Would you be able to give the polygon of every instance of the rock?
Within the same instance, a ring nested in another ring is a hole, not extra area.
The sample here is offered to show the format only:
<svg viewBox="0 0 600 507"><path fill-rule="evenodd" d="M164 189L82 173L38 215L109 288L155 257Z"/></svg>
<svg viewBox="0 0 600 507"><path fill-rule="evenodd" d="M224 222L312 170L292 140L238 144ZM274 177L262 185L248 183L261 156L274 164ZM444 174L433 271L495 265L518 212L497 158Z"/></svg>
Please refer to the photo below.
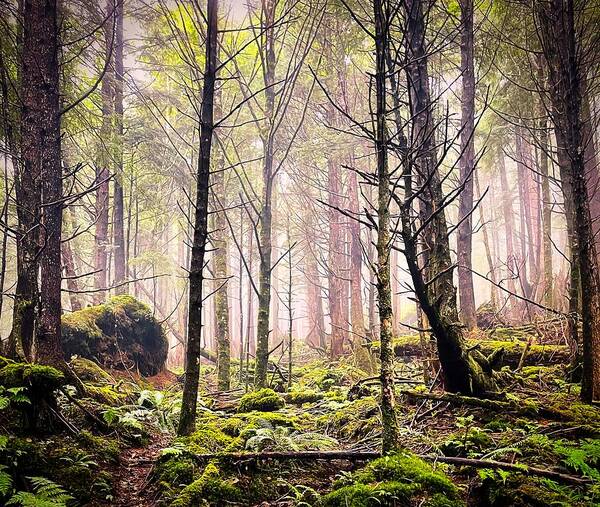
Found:
<svg viewBox="0 0 600 507"><path fill-rule="evenodd" d="M67 359L76 356L95 361L104 368L123 369L135 368L143 376L152 376L158 374L164 367L168 352L168 341L160 324L153 316L148 306L130 296L115 296L103 304L90 307L62 316L63 349Z"/></svg>

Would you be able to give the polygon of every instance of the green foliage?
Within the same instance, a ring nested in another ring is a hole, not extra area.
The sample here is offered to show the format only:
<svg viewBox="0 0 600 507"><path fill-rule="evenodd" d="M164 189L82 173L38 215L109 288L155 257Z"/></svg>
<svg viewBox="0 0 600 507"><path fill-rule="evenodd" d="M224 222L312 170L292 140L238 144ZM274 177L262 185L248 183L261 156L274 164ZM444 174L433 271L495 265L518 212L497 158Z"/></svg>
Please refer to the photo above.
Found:
<svg viewBox="0 0 600 507"><path fill-rule="evenodd" d="M332 431L337 438L350 440L362 438L373 432L379 431L381 426L379 415L379 406L377 400L373 397L366 397L361 399L341 404L332 401L330 408L332 412L320 417L317 422L320 429Z"/></svg>
<svg viewBox="0 0 600 507"><path fill-rule="evenodd" d="M324 450L333 449L339 446L337 440L319 433L302 433L293 431L289 428L280 426L275 428L260 428L254 431L254 435L247 439L245 446L246 450L257 452L264 451L294 451L317 450Z"/></svg>
<svg viewBox="0 0 600 507"><path fill-rule="evenodd" d="M29 398L25 393L27 388L23 387L15 387L7 388L1 385L0 386L0 410L3 410L7 408L11 405L31 404L31 400Z"/></svg>
<svg viewBox="0 0 600 507"><path fill-rule="evenodd" d="M6 388L27 388L29 393L34 393L50 392L64 384L65 380L64 375L58 370L50 366L26 363L11 362L0 369L0 385Z"/></svg>
<svg viewBox="0 0 600 507"><path fill-rule="evenodd" d="M443 473L436 471L429 465L422 460L411 454L402 452L375 460L357 472L345 475L334 484L334 490L323 498L323 506L328 507L360 507L406 505L421 505L457 507L463 505L458 496L458 489Z"/></svg>
<svg viewBox="0 0 600 507"><path fill-rule="evenodd" d="M263 388L246 394L241 398L238 408L238 412L243 413L254 411L258 411L267 412L279 410L285 405L284 399L274 391L268 388Z"/></svg>
<svg viewBox="0 0 600 507"><path fill-rule="evenodd" d="M69 495L63 487L50 480L43 477L29 477L34 493L21 491L14 494L6 503L7 506L12 505L26 507L66 507L68 502L74 500L73 496Z"/></svg>

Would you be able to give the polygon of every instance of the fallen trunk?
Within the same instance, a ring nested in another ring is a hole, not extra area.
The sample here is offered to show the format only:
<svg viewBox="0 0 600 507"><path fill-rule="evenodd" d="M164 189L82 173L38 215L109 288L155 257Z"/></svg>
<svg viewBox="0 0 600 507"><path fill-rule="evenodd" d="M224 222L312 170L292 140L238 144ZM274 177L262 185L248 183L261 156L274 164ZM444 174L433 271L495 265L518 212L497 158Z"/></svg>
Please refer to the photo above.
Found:
<svg viewBox="0 0 600 507"><path fill-rule="evenodd" d="M233 461L248 460L339 460L361 461L375 459L382 456L381 452L373 451L333 450L335 451L302 451L292 452L224 453L190 454L192 458L201 462L213 459L224 459ZM479 459L441 456L416 454L416 456L423 460L477 468L501 469L535 475L557 481L580 485L587 484L591 481L587 479L551 470L527 466L527 465Z"/></svg>

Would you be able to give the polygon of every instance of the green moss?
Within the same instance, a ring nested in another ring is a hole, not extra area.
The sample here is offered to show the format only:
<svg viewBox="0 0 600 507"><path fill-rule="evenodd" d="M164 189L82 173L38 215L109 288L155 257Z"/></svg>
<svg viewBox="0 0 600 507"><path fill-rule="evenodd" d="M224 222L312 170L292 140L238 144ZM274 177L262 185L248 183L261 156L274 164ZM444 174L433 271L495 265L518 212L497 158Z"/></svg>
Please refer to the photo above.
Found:
<svg viewBox="0 0 600 507"><path fill-rule="evenodd" d="M213 453L221 451L225 448L232 442L233 438L227 435L213 425L201 427L190 436L183 439L182 440L191 452L198 454Z"/></svg>
<svg viewBox="0 0 600 507"><path fill-rule="evenodd" d="M347 404L333 412L320 417L317 422L318 427L322 430L333 431L338 438L345 439L355 439L363 437L372 432L380 429L379 409L379 405L377 401L374 397L366 397Z"/></svg>
<svg viewBox="0 0 600 507"><path fill-rule="evenodd" d="M238 408L238 412L242 413L254 411L259 411L266 412L275 411L281 408L285 405L284 399L274 391L272 389L265 388L245 394L241 399Z"/></svg>
<svg viewBox="0 0 600 507"><path fill-rule="evenodd" d="M117 462L121 451L121 448L118 440L103 436L97 436L86 430L82 430L78 436L78 439L83 448L96 454L106 461Z"/></svg>
<svg viewBox="0 0 600 507"><path fill-rule="evenodd" d="M9 363L0 369L0 385L7 387L26 387L36 391L51 391L63 385L65 381L64 375L58 369L49 366L27 363Z"/></svg>
<svg viewBox="0 0 600 507"><path fill-rule="evenodd" d="M170 491L177 491L186 485L190 484L194 479L194 475L196 471L196 467L192 459L184 455L176 455L163 458L157 463L153 474L154 480L158 483L160 488L163 492Z"/></svg>
<svg viewBox="0 0 600 507"><path fill-rule="evenodd" d="M313 403L320 400L324 397L323 393L318 392L313 390L307 389L308 390L296 391L292 391L287 394L286 398L287 402L296 405L301 405L305 403Z"/></svg>
<svg viewBox="0 0 600 507"><path fill-rule="evenodd" d="M174 501L171 503L171 507L215 506L225 505L232 502L240 501L242 498L241 492L232 483L222 479L219 470L216 465L210 463L206 468L200 478L196 480L184 488Z"/></svg>
<svg viewBox="0 0 600 507"><path fill-rule="evenodd" d="M69 363L74 372L82 381L96 383L109 383L114 381L112 377L96 363L94 361L81 357L77 357L72 359Z"/></svg>
<svg viewBox="0 0 600 507"><path fill-rule="evenodd" d="M143 375L154 375L160 372L164 366L168 351L168 343L165 333L148 306L129 296L117 296L112 298L105 304L89 307L62 316L62 327L63 347L66 357L77 356L96 361L106 367L118 369L134 367Z"/></svg>
<svg viewBox="0 0 600 507"><path fill-rule="evenodd" d="M405 452L383 457L375 460L362 469L336 482L333 491L324 497L323 505L329 507L355 507L389 505L423 505L456 507L463 505L458 496L458 491L456 487L443 473L436 471L429 465L412 454Z"/></svg>

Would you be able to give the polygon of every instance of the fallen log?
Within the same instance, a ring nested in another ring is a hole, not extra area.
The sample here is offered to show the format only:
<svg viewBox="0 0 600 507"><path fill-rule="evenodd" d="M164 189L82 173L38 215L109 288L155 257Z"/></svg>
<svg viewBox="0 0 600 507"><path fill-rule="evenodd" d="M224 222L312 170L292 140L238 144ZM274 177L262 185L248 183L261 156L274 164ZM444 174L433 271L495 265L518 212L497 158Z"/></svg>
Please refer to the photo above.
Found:
<svg viewBox="0 0 600 507"><path fill-rule="evenodd" d="M200 462L216 459L235 461L252 460L336 460L363 461L375 459L382 456L381 452L373 451L334 450L330 451L262 452L250 452L191 454L192 458ZM438 462L460 466L467 466L475 468L485 468L509 470L543 477L557 481L580 485L584 485L592 482L587 479L547 469L543 469L520 464L510 463L491 460L416 454L421 459L433 462Z"/></svg>
<svg viewBox="0 0 600 507"><path fill-rule="evenodd" d="M510 412L514 414L529 417L539 416L548 419L559 421L572 420L571 414L566 410L560 410L549 407L543 407L536 405L526 405L511 401L502 401L486 398L479 398L466 396L453 393L443 392L445 393L423 392L412 390L401 390L400 394L404 395L410 398L426 399L436 401L448 402L453 404L473 406L484 409L502 412Z"/></svg>

